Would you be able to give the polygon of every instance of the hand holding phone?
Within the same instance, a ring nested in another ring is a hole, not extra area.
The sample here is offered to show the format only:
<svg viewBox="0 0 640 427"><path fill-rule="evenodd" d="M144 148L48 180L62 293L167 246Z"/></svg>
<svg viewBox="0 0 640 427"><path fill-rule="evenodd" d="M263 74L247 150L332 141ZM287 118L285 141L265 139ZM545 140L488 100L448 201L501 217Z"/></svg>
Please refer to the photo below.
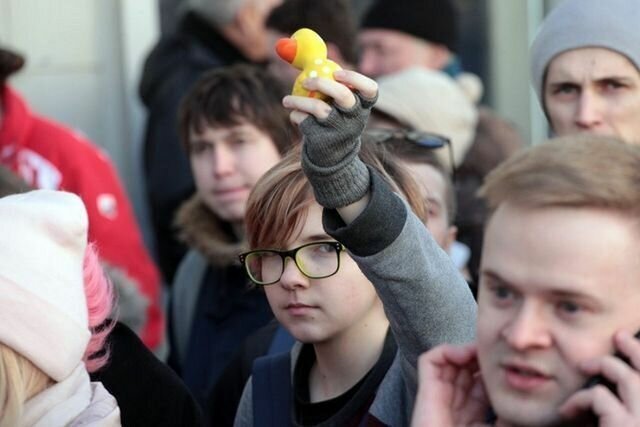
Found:
<svg viewBox="0 0 640 427"><path fill-rule="evenodd" d="M640 425L640 340L637 339L640 335L633 336L626 332L618 332L614 337L614 342L617 349L616 354L583 364L582 368L587 372L594 374L587 382L585 387L570 397L560 408L560 412L565 416L573 420L578 418L585 425L597 425L603 427L610 427L632 425Z"/></svg>
<svg viewBox="0 0 640 427"><path fill-rule="evenodd" d="M616 384L612 382L601 374L597 374L599 375L592 376L585 384L583 388L588 389L593 387L597 385L602 385L612 392L613 394L617 396L617 388ZM632 364L629 359L629 358L618 350L614 353L614 357L618 358L628 365ZM640 340L640 330L633 337Z"/></svg>

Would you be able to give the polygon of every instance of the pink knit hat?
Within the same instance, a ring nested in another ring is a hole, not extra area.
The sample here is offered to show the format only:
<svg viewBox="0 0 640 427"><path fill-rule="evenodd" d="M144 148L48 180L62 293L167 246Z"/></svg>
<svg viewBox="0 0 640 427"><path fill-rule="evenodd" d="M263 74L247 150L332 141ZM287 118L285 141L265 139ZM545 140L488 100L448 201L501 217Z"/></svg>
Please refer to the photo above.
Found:
<svg viewBox="0 0 640 427"><path fill-rule="evenodd" d="M70 193L45 190L39 190L0 198L0 341L28 359L55 381L64 380L81 363L90 335L86 302L83 283L83 260L87 242L88 219L84 205L78 197Z"/></svg>

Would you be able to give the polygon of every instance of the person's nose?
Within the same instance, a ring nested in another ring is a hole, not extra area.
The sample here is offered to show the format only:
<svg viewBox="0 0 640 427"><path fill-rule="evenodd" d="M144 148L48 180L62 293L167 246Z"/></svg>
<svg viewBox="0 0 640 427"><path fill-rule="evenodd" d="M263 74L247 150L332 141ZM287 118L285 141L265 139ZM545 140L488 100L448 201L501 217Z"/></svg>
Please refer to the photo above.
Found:
<svg viewBox="0 0 640 427"><path fill-rule="evenodd" d="M547 347L551 344L552 340L548 322L541 310L541 308L534 304L523 303L514 318L506 325L502 331L502 335L507 343L514 349L519 351L523 351L534 348L543 348Z"/></svg>
<svg viewBox="0 0 640 427"><path fill-rule="evenodd" d="M227 147L223 144L218 144L213 151L213 159L214 166L213 171L215 176L219 178L231 174L235 171L236 167L236 161L234 153Z"/></svg>
<svg viewBox="0 0 640 427"><path fill-rule="evenodd" d="M295 262L292 258L288 257L285 259L283 272L279 282L282 287L288 290L292 291L298 289L306 289L309 285L309 279L300 271Z"/></svg>
<svg viewBox="0 0 640 427"><path fill-rule="evenodd" d="M581 93L578 99L577 109L575 118L576 124L580 129L586 130L593 129L602 123L602 114L600 106L600 102L598 96L592 92L584 89Z"/></svg>

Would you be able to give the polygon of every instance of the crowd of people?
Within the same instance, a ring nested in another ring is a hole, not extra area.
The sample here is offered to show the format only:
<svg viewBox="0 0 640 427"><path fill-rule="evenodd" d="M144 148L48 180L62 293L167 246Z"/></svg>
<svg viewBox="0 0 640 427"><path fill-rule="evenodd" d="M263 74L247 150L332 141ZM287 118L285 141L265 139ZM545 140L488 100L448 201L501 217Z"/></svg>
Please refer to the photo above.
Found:
<svg viewBox="0 0 640 427"><path fill-rule="evenodd" d="M470 427L625 426L640 425L640 342L634 336L640 328L640 223L640 35L634 28L640 21L638 0L563 0L543 19L530 50L531 83L548 120L551 138L527 146L515 127L481 102L483 86L479 78L465 70L458 54L458 15L454 0L373 0L359 19L350 0L189 0L174 32L162 38L146 58L139 93L149 112L144 144L144 172L155 241L151 251L145 247L124 189L108 156L83 136L32 111L9 81L26 60L6 45L0 51L0 426L361 426ZM309 96L289 94L299 72L276 55L275 44L303 26L318 31L327 49L305 38L287 40L292 63L302 48L322 52L343 66L329 78L311 76L300 83Z"/></svg>

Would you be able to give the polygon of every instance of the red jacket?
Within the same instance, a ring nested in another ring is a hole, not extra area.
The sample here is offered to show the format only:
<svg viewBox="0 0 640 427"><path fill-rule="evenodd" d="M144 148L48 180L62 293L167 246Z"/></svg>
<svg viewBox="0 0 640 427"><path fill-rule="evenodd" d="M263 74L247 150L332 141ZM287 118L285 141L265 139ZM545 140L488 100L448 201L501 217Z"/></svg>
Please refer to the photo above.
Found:
<svg viewBox="0 0 640 427"><path fill-rule="evenodd" d="M115 170L106 154L84 137L56 123L31 112L26 103L15 91L5 85L1 90L2 111L0 115L0 163L12 169L33 187L68 191L79 195L85 203L89 220L89 240L96 243L102 259L111 265L122 270L139 285L141 293L148 297L147 322L142 331L141 338L146 345L153 349L162 342L164 321L160 305L160 276L145 247L130 204Z"/></svg>

